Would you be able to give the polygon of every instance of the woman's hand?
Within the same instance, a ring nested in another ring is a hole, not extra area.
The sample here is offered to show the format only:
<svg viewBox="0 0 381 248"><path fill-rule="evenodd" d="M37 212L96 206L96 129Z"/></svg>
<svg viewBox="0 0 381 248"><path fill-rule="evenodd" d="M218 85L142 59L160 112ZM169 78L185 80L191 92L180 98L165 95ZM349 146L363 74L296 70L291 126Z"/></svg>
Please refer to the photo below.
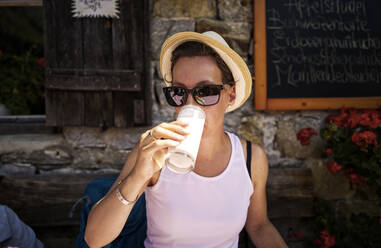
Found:
<svg viewBox="0 0 381 248"><path fill-rule="evenodd" d="M169 147L174 147L178 145L190 132L185 129L188 124L180 121L175 121L170 123L162 123L155 127L151 129L142 134L140 140L138 144L138 152L136 162L132 174L138 177L142 180L146 181L150 179L155 173L161 169L164 164L167 152Z"/></svg>

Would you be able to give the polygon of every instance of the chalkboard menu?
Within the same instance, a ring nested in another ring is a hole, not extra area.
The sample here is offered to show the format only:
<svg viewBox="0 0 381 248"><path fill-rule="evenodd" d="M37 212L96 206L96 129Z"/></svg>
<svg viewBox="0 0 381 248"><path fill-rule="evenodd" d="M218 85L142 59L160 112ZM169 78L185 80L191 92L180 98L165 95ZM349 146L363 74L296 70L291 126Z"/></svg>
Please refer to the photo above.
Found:
<svg viewBox="0 0 381 248"><path fill-rule="evenodd" d="M343 99L350 98L352 106L354 97L359 99L370 98L372 102L371 107L376 107L381 104L381 1L377 0L254 0L255 12L256 52L266 51L261 59L266 61L264 69L258 67L260 60L255 60L257 73L266 73L266 77L258 77L262 80L266 80L265 84L258 82L265 88L266 99L298 99L319 98L331 101L335 98L340 98L343 104ZM265 44L261 45L260 39L265 36ZM259 89L257 85L255 89Z"/></svg>

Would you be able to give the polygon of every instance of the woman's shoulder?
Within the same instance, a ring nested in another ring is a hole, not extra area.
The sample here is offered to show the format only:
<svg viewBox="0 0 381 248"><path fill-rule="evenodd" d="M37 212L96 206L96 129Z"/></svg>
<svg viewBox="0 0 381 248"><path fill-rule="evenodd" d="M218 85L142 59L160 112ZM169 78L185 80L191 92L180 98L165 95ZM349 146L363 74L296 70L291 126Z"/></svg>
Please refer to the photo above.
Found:
<svg viewBox="0 0 381 248"><path fill-rule="evenodd" d="M252 161L258 159L262 159L267 156L262 146L259 144L255 142L250 142L251 146ZM247 140L241 137L239 139L241 143L244 152L245 158L246 160L247 156Z"/></svg>
<svg viewBox="0 0 381 248"><path fill-rule="evenodd" d="M268 170L268 163L266 154L262 146L259 144L255 142L251 142L251 154L251 164L250 166L252 178L253 183L256 184L261 181L265 181L267 180ZM242 145L245 157L245 161L247 157L247 140L240 137L240 141Z"/></svg>

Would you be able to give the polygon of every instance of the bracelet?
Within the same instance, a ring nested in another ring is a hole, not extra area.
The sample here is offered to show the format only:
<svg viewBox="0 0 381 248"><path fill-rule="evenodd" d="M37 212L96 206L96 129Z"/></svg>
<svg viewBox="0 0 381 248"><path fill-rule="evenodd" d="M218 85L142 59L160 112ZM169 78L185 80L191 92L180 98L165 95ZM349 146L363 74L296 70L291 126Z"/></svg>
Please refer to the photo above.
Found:
<svg viewBox="0 0 381 248"><path fill-rule="evenodd" d="M136 203L137 199L138 201L139 195L138 193L138 195L134 201L129 201L124 198L121 193L119 189L119 187L117 187L115 192L116 192L117 197L120 201L122 204L127 205L131 205L135 203ZM119 184L121 183L120 181Z"/></svg>

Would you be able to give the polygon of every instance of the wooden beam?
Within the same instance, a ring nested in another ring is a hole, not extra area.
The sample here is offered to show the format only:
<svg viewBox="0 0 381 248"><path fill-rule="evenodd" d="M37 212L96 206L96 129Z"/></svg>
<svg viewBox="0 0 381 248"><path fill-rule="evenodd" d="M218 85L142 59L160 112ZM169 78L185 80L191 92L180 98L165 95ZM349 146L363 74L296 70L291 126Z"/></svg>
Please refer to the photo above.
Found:
<svg viewBox="0 0 381 248"><path fill-rule="evenodd" d="M270 219L293 218L301 218L313 216L313 179L311 170L307 168L270 168L267 185L268 211L268 215Z"/></svg>
<svg viewBox="0 0 381 248"><path fill-rule="evenodd" d="M42 6L42 0L0 0L0 7L20 7L25 6L23 7L34 6Z"/></svg>
<svg viewBox="0 0 381 248"><path fill-rule="evenodd" d="M11 177L6 177L0 178L0 187L1 191L0 198L0 204L6 205L14 210L25 223L32 226L43 226L78 225L80 220L81 203L72 213L73 217L69 219L69 214L72 210L73 204L82 197L87 184L93 179L102 175L35 175L33 176ZM118 176L115 174L104 174L105 177Z"/></svg>
<svg viewBox="0 0 381 248"><path fill-rule="evenodd" d="M130 70L103 70L99 69L97 70L59 69L46 69L46 81L45 86L47 89L70 90L97 91L105 90L120 91L129 91L136 92L141 90L141 72Z"/></svg>
<svg viewBox="0 0 381 248"><path fill-rule="evenodd" d="M265 0L257 0L253 2L254 8L254 73L255 77L254 84L254 103L255 109L263 110L267 108L267 71L266 48L266 5Z"/></svg>
<svg viewBox="0 0 381 248"><path fill-rule="evenodd" d="M46 116L44 115L6 115L4 116L0 116L0 135L20 134L27 133L34 133L32 134L41 133L52 133L56 132L56 128L50 127L45 126Z"/></svg>
<svg viewBox="0 0 381 248"><path fill-rule="evenodd" d="M268 99L267 104L267 109L272 110L315 110L338 109L345 107L350 108L350 107L362 109L376 109L381 107L381 97L368 98L370 97L364 98L357 97L359 98L301 98L279 99Z"/></svg>

